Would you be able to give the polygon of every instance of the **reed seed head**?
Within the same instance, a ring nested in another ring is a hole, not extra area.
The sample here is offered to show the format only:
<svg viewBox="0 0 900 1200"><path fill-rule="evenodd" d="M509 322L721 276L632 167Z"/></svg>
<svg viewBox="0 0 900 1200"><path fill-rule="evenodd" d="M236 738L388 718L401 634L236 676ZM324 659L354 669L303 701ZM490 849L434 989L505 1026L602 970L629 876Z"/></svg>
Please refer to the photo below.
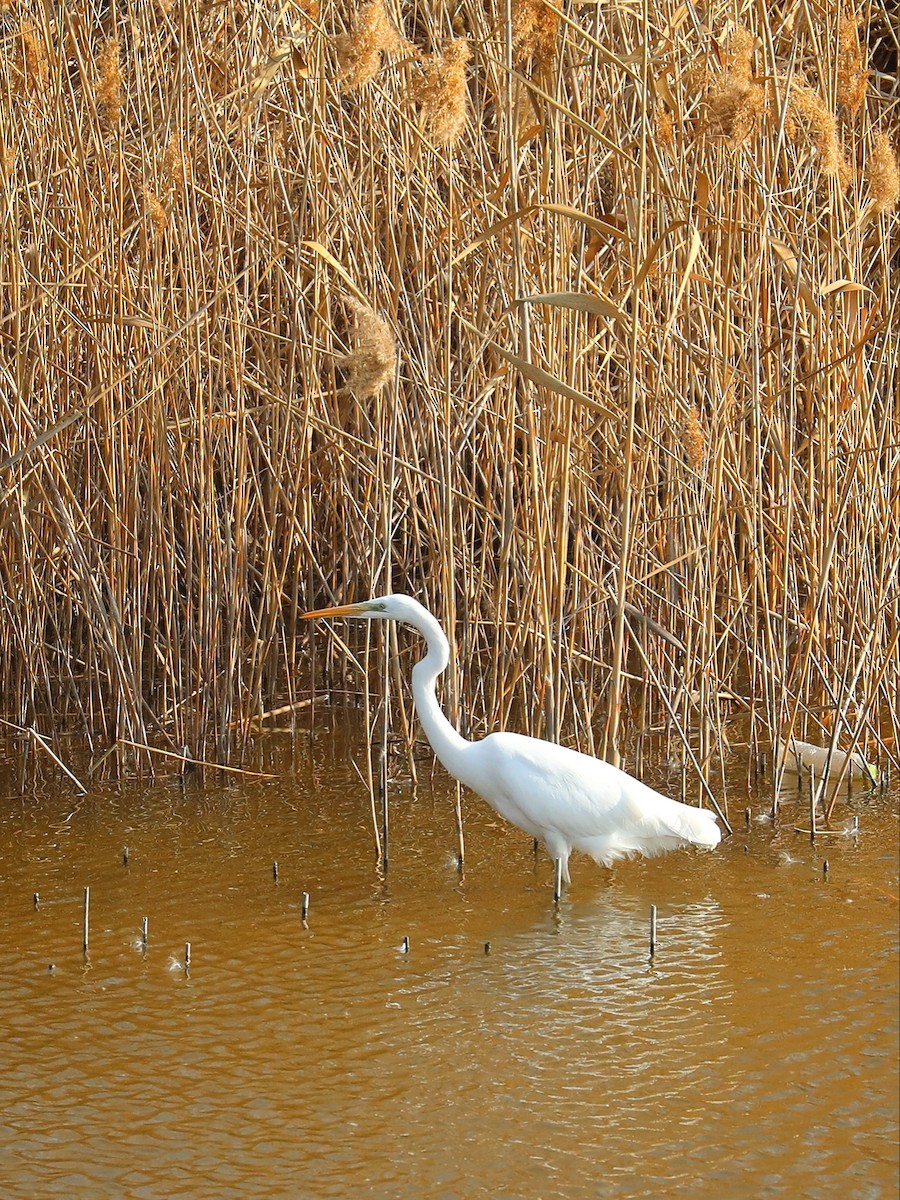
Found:
<svg viewBox="0 0 900 1200"><path fill-rule="evenodd" d="M190 183L192 174L190 159L185 150L183 142L177 133L172 133L163 157L163 169L169 185L176 190L180 190Z"/></svg>
<svg viewBox="0 0 900 1200"><path fill-rule="evenodd" d="M673 151L675 136L675 126L673 114L661 104L656 107L654 112L656 136L659 143L668 151Z"/></svg>
<svg viewBox="0 0 900 1200"><path fill-rule="evenodd" d="M26 21L21 24L21 36L24 55L26 77L31 88L35 90L43 90L47 83L49 75L49 65L45 43L37 29L31 22Z"/></svg>
<svg viewBox="0 0 900 1200"><path fill-rule="evenodd" d="M551 69L556 63L560 16L542 0L514 0L512 11L512 33L514 62L516 66L542 73Z"/></svg>
<svg viewBox="0 0 900 1200"><path fill-rule="evenodd" d="M703 465L706 453L706 438L702 425L698 409L695 404L688 411L680 430L681 442L689 465L696 470Z"/></svg>
<svg viewBox="0 0 900 1200"><path fill-rule="evenodd" d="M466 78L466 66L471 56L470 46L466 38L457 38L450 42L443 55L422 60L422 76L412 88L413 99L418 103L426 134L435 145L444 147L456 144L465 130L468 112L468 96Z"/></svg>
<svg viewBox="0 0 900 1200"><path fill-rule="evenodd" d="M842 187L846 187L850 179L850 169L839 138L837 120L817 91L803 80L795 79L791 86L789 114L791 118L791 131L797 133L796 118L798 118L818 151L824 173L836 177Z"/></svg>
<svg viewBox="0 0 900 1200"><path fill-rule="evenodd" d="M709 80L704 98L705 104L705 128L711 132L725 137L734 148L741 146L756 133L765 106L766 96L764 87L753 77L752 67L756 44L755 36L743 26L734 25L725 33L720 46L721 71Z"/></svg>
<svg viewBox="0 0 900 1200"><path fill-rule="evenodd" d="M744 144L757 130L766 102L766 90L753 75L753 61L757 40L749 30L739 25L732 25L725 32L719 42L720 69L713 72L709 69L695 68L687 73L686 80L690 88L703 87L703 119L700 126L701 131L724 137L734 149Z"/></svg>
<svg viewBox="0 0 900 1200"><path fill-rule="evenodd" d="M872 149L868 159L867 179L868 187L875 213L887 213L896 208L900 197L900 166L897 154L894 150L887 135L881 131L874 135Z"/></svg>
<svg viewBox="0 0 900 1200"><path fill-rule="evenodd" d="M156 235L160 236L164 233L168 223L168 214L159 199L153 191L146 187L144 187L144 196L146 211Z"/></svg>
<svg viewBox="0 0 900 1200"><path fill-rule="evenodd" d="M100 53L98 60L97 102L101 117L105 124L111 127L119 122L123 105L122 84L123 79L120 58L121 48L118 39L113 38L107 41Z"/></svg>
<svg viewBox="0 0 900 1200"><path fill-rule="evenodd" d="M864 101L868 84L869 74L865 54L860 43L859 32L859 18L855 15L844 15L839 18L839 38L837 68L837 102L853 116L859 111Z"/></svg>
<svg viewBox="0 0 900 1200"><path fill-rule="evenodd" d="M372 308L349 296L344 296L342 301L351 314L351 351L337 362L346 375L346 389L358 400L369 399L391 380L394 374L397 355L395 339L388 325Z"/></svg>
<svg viewBox="0 0 900 1200"><path fill-rule="evenodd" d="M337 36L334 40L340 65L338 81L342 92L356 90L371 81L381 69L383 52L394 53L401 49L404 43L400 35L388 17L383 0L370 0L355 13L349 34Z"/></svg>
<svg viewBox="0 0 900 1200"><path fill-rule="evenodd" d="M745 26L735 25L726 33L721 50L721 59L726 73L734 80L749 81L752 75L752 62L756 47L756 38Z"/></svg>

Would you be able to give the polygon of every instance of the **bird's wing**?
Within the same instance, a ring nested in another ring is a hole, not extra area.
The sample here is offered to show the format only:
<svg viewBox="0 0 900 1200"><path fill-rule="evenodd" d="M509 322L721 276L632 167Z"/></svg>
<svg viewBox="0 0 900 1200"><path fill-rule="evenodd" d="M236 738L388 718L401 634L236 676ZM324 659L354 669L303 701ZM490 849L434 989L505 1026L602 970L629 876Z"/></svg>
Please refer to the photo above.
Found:
<svg viewBox="0 0 900 1200"><path fill-rule="evenodd" d="M673 847L673 839L715 845L720 835L712 813L672 801L608 763L555 744L516 734L500 733L484 739L484 768L493 785L493 794L481 793L506 817L526 830L557 830L572 846L580 846L590 853L608 837L626 852L640 849L646 853ZM519 811L521 818L504 809L504 804Z"/></svg>
<svg viewBox="0 0 900 1200"><path fill-rule="evenodd" d="M555 829L572 839L593 836L615 821L614 815L623 803L622 781L629 778L608 764L552 743L512 733L496 733L479 743L486 786L476 788L505 815L524 828ZM517 808L524 820L518 821L506 811L507 806Z"/></svg>

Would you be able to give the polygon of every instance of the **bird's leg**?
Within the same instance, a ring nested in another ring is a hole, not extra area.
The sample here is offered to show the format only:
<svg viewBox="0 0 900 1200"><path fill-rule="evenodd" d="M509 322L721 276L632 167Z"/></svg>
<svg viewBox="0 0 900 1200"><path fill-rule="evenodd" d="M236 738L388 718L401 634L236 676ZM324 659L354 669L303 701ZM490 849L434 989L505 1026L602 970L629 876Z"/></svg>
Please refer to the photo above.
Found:
<svg viewBox="0 0 900 1200"><path fill-rule="evenodd" d="M539 851L539 839L534 837L533 842L533 853L536 858Z"/></svg>
<svg viewBox="0 0 900 1200"><path fill-rule="evenodd" d="M564 861L561 857L554 860L554 903L558 904L561 900Z"/></svg>

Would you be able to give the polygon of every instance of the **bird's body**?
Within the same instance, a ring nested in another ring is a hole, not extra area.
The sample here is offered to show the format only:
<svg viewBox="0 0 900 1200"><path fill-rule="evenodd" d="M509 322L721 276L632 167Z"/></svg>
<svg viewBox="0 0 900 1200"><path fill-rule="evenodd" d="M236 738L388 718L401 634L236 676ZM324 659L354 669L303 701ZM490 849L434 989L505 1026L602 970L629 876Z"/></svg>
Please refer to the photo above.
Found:
<svg viewBox="0 0 900 1200"><path fill-rule="evenodd" d="M562 877L568 882L568 859L573 849L585 852L603 867L633 855L653 856L690 843L712 849L722 837L713 812L672 801L609 763L565 747L516 733L495 733L471 745L471 760L477 771L477 783L468 784L506 820L543 841L553 861L562 860Z"/></svg>
<svg viewBox="0 0 900 1200"><path fill-rule="evenodd" d="M543 842L556 866L556 897L562 881L569 882L568 860L573 849L581 850L603 866L636 854L651 856L689 844L713 849L722 837L713 812L669 799L605 761L547 741L510 732L497 732L475 742L466 741L451 725L437 703L434 681L449 663L449 645L439 623L430 612L408 595L389 595L360 603L309 612L306 617L331 616L394 619L414 626L427 641L427 655L413 667L413 692L418 716L435 754L449 773L478 794L507 821Z"/></svg>

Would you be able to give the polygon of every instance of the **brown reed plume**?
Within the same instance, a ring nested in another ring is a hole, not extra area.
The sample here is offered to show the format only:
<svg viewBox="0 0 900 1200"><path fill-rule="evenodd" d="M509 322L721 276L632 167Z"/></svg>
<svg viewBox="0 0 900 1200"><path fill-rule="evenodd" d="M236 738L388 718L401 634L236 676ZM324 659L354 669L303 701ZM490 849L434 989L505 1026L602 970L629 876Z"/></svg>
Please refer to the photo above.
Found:
<svg viewBox="0 0 900 1200"><path fill-rule="evenodd" d="M190 160L186 153L183 141L178 134L173 132L167 144L163 159L163 170L168 186L178 193L191 182L191 165Z"/></svg>
<svg viewBox="0 0 900 1200"><path fill-rule="evenodd" d="M888 137L884 132L880 131L874 134L868 159L866 176L869 193L875 213L890 213L896 208L900 199L900 166L897 154L894 150Z"/></svg>
<svg viewBox="0 0 900 1200"><path fill-rule="evenodd" d="M659 143L666 151L672 152L675 142L675 123L673 114L662 104L657 104L654 113L656 138Z"/></svg>
<svg viewBox="0 0 900 1200"><path fill-rule="evenodd" d="M712 75L708 82L704 98L706 116L705 127L710 132L724 136L735 148L743 145L756 131L765 106L766 93L764 86L753 77L753 61L757 40L750 31L741 25L735 25L724 38L720 53L721 69Z"/></svg>
<svg viewBox="0 0 900 1200"><path fill-rule="evenodd" d="M469 42L464 38L457 38L450 42L442 56L434 56L421 61L422 75L411 88L412 97L418 106L426 135L435 146L448 147L456 144L465 130L468 112L468 97L466 79L466 65L471 57Z"/></svg>
<svg viewBox="0 0 900 1200"><path fill-rule="evenodd" d="M402 48L403 40L388 16L383 0L369 0L355 12L349 33L336 36L334 40L340 66L338 81L342 91L350 91L359 89L372 80L380 71L384 53L395 53Z"/></svg>
<svg viewBox="0 0 900 1200"><path fill-rule="evenodd" d="M837 60L837 101L850 115L856 115L860 110L865 98L869 75L865 53L860 42L859 31L860 18L856 15L844 13L839 19L839 46Z"/></svg>
<svg viewBox="0 0 900 1200"><path fill-rule="evenodd" d="M836 178L842 187L846 187L851 177L851 171L840 139L837 120L817 90L804 80L797 78L791 83L789 114L791 134L797 139L802 134L809 139L817 151L823 173Z"/></svg>
<svg viewBox="0 0 900 1200"><path fill-rule="evenodd" d="M99 111L102 119L108 127L114 126L120 121L123 105L123 77L121 65L121 46L118 39L112 38L105 43L99 55L97 64L98 74L96 96Z"/></svg>
<svg viewBox="0 0 900 1200"><path fill-rule="evenodd" d="M702 425L699 412L696 406L691 406L687 412L680 429L681 442L689 465L696 470L702 466L706 457L707 441Z"/></svg>
<svg viewBox="0 0 900 1200"><path fill-rule="evenodd" d="M516 66L540 75L548 73L555 65L558 51L560 18L558 13L541 0L513 0L512 11L512 33L514 62Z"/></svg>
<svg viewBox="0 0 900 1200"><path fill-rule="evenodd" d="M150 188L144 187L144 199L147 213L152 227L157 237L161 236L165 231L168 224L168 213L156 194Z"/></svg>
<svg viewBox="0 0 900 1200"><path fill-rule="evenodd" d="M25 74L29 87L34 90L41 90L46 86L49 76L49 65L46 47L43 37L33 22L26 20L21 23L20 32L24 58Z"/></svg>
<svg viewBox="0 0 900 1200"><path fill-rule="evenodd" d="M350 330L352 345L350 352L338 359L338 365L345 374L347 390L358 400L368 399L374 396L393 379L397 360L396 342L388 324L370 307L350 296L344 295L341 300L351 315L352 321Z"/></svg>

